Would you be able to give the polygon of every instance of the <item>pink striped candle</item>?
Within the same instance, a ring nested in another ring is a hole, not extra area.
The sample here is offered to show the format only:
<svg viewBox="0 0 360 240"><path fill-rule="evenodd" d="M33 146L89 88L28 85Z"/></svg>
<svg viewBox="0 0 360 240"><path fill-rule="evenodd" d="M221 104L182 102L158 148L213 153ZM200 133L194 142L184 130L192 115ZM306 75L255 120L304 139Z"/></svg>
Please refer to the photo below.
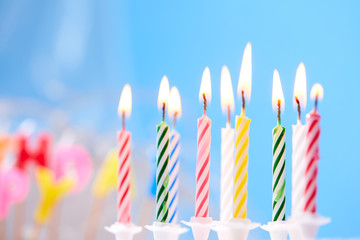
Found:
<svg viewBox="0 0 360 240"><path fill-rule="evenodd" d="M121 117L122 115L122 124L123 122L122 130L118 134L118 138L117 140L119 149L118 160L118 173L117 196L117 221L120 223L126 224L130 223L131 219L130 213L131 209L131 162L130 158L131 150L131 136L130 132L126 131L125 126L125 115L130 115L132 104L132 95L130 86L127 84L123 89L120 99L119 103L118 112Z"/></svg>
<svg viewBox="0 0 360 240"><path fill-rule="evenodd" d="M207 101L210 101L211 97L210 73L209 68L205 68L202 80L200 89L199 98L204 100L204 113L202 117L198 119L197 147L197 153L196 176L196 196L195 217L200 218L208 218L209 192L209 180L210 158L211 132L211 121L206 115Z"/></svg>
<svg viewBox="0 0 360 240"><path fill-rule="evenodd" d="M130 167L131 169L130 156L131 148L130 146L131 136L130 132L129 132L124 129L118 133L119 156L118 169L117 205L117 221L125 224L131 221L130 213L131 207L131 203L130 188L131 180Z"/></svg>
<svg viewBox="0 0 360 240"><path fill-rule="evenodd" d="M314 110L309 113L306 117L306 121L308 126L307 137L306 161L305 176L305 193L304 191L305 201L304 210L305 212L316 213L316 202L317 188L318 166L318 162L320 158L319 153L320 124L321 117L317 111L317 103L319 98L322 98L323 94L323 87L319 84L315 84L312 89L310 94L313 99L315 98L315 106Z"/></svg>

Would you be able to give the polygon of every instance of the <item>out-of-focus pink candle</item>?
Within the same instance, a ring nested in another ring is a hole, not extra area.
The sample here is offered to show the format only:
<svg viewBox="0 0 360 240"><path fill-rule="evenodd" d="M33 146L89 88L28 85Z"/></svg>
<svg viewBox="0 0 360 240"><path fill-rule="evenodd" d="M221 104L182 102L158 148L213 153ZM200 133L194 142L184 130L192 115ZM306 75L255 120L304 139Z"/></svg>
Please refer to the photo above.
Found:
<svg viewBox="0 0 360 240"><path fill-rule="evenodd" d="M206 67L203 73L202 80L200 88L199 97L200 101L203 101L204 105L204 112L203 116L198 119L197 147L197 153L196 176L196 196L195 217L202 218L208 217L209 191L209 180L210 158L211 132L211 119L206 116L206 112L207 104L211 99L211 86L210 71L208 67Z"/></svg>

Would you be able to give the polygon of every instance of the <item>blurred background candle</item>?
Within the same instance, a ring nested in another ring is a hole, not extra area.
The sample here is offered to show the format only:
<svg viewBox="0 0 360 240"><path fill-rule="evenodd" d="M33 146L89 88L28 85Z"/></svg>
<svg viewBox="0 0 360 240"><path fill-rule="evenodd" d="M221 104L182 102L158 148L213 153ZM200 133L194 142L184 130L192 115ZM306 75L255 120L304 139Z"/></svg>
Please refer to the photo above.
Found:
<svg viewBox="0 0 360 240"><path fill-rule="evenodd" d="M320 158L319 153L320 124L321 117L317 110L318 100L323 98L323 87L319 84L315 84L311 90L310 97L315 100L315 104L314 108L306 117L306 124L308 125L307 140L306 158L305 175L305 202L304 211L307 212L316 213L316 204L317 186L318 166L318 162Z"/></svg>
<svg viewBox="0 0 360 240"><path fill-rule="evenodd" d="M70 192L74 186L74 179L68 176L64 176L56 181L55 176L52 171L47 168L41 167L37 167L35 174L36 180L40 191L41 199L35 211L34 218L35 222L29 239L34 240L39 239L41 231L44 225L46 225L51 217L54 209L56 207L60 200L64 198L66 194Z"/></svg>
<svg viewBox="0 0 360 240"><path fill-rule="evenodd" d="M245 116L245 99L250 100L251 93L252 75L252 50L251 45L249 42L245 47L240 73L237 92L242 99L242 104L241 115L236 117L235 125L236 129L235 146L235 171L234 184L235 188L234 195L234 218L246 218L247 214L247 196L248 174L248 159L249 137L249 128L251 120Z"/></svg>
<svg viewBox="0 0 360 240"><path fill-rule="evenodd" d="M169 84L168 80L166 76L164 76L161 81L158 97L158 108L162 109L162 121L157 127L157 160L156 183L156 221L161 222L169 222L168 214L169 182L169 126L165 122L165 110L168 104L169 94Z"/></svg>
<svg viewBox="0 0 360 240"><path fill-rule="evenodd" d="M170 133L170 145L169 172L169 223L176 223L178 218L178 201L179 197L178 193L179 187L179 175L180 161L179 157L180 151L180 136L176 129L176 119L180 117L182 112L181 107L181 101L179 92L176 87L172 87L170 93L169 106L168 108L170 117L173 118L173 128Z"/></svg>
<svg viewBox="0 0 360 240"><path fill-rule="evenodd" d="M220 84L221 103L222 111L227 114L227 119L226 128L221 128L221 173L220 206L220 221L228 221L232 218L233 194L233 184L234 156L234 148L235 132L233 128L231 128L230 115L234 108L234 99L233 90L230 73L227 67L223 66L221 73L221 86Z"/></svg>
<svg viewBox="0 0 360 240"><path fill-rule="evenodd" d="M285 221L285 146L286 148L285 139L285 128L281 124L281 112L284 108L284 97L280 80L279 72L276 69L273 74L272 104L273 109L277 109L277 126L273 130L273 143L272 147L273 153L273 161L272 165L273 171L273 178L272 182L273 194L272 200L273 202L273 208L272 221Z"/></svg>
<svg viewBox="0 0 360 240"><path fill-rule="evenodd" d="M118 134L119 159L118 164L118 177L117 200L117 221L121 223L126 224L130 223L131 219L130 212L131 214L131 162L130 158L131 150L131 136L130 132L126 131L125 126L125 117L130 115L131 111L132 103L132 95L130 86L126 84L123 89L121 95L118 108L118 113L122 118L122 130Z"/></svg>
<svg viewBox="0 0 360 240"><path fill-rule="evenodd" d="M117 148L110 150L105 159L98 172L94 182L92 186L92 193L93 197L91 207L86 223L84 234L84 239L89 240L94 240L97 236L97 232L101 225L100 225L105 205L105 201L108 194L113 190L117 189L117 180L118 152Z"/></svg>
<svg viewBox="0 0 360 240"><path fill-rule="evenodd" d="M207 117L206 112L207 107L207 103L211 101L211 84L210 71L208 67L206 67L203 73L199 94L199 98L200 102L203 101L203 116L198 119L197 146L196 178L196 196L195 213L195 217L202 218L208 217L209 198L210 158L211 136L211 119Z"/></svg>
<svg viewBox="0 0 360 240"><path fill-rule="evenodd" d="M297 69L295 78L294 91L294 97L293 102L295 107L297 107L298 116L296 125L292 125L293 134L292 139L292 208L291 212L292 216L300 215L303 211L304 205L304 183L305 185L304 176L305 172L306 152L306 143L307 125L301 125L301 108L306 109L306 97L307 93L306 89L306 73L304 64L300 63Z"/></svg>

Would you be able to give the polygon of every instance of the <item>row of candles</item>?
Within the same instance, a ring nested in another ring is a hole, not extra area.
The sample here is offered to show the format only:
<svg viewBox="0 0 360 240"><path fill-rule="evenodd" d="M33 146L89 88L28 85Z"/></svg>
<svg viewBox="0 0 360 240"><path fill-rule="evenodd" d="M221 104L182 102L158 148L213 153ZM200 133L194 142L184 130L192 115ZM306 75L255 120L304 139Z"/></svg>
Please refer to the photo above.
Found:
<svg viewBox="0 0 360 240"><path fill-rule="evenodd" d="M221 129L221 179L220 220L225 222L235 218L244 220L247 216L248 159L250 119L245 115L245 102L250 100L252 76L252 48L249 42L244 50L237 91L242 100L241 114L235 118L235 129L230 127L230 114L234 109L234 99L230 73L226 65L221 70L221 107L228 117L226 127ZM306 125L301 124L301 109L306 107L306 74L304 64L300 63L296 73L294 91L294 103L298 111L297 125L293 125L292 188L292 216L298 216L307 212L316 213L317 178L319 154L320 116L317 110L317 103L323 96L323 90L321 84L314 84L310 95L315 101L315 107L306 117ZM156 222L175 223L177 219L178 185L180 141L179 133L175 130L176 120L181 114L181 107L180 94L175 86L170 90L168 79L165 75L161 81L158 98L158 106L162 111L162 121L157 127L157 137L156 144L157 148L156 197ZM209 196L209 178L211 134L211 119L206 115L207 104L211 99L211 84L210 71L207 66L203 73L199 94L199 100L203 102L203 115L198 120L196 175L195 218L208 218ZM279 73L275 69L273 76L272 105L277 111L277 124L273 130L273 208L272 221L285 221L285 129L281 124L281 112L284 107L284 98ZM117 204L118 215L117 221L125 224L130 223L130 142L131 134L125 128L125 117L130 114L132 101L130 85L126 85L121 94L118 111L123 120L123 128L118 134L119 156ZM167 107L174 122L172 131L165 121L165 111Z"/></svg>

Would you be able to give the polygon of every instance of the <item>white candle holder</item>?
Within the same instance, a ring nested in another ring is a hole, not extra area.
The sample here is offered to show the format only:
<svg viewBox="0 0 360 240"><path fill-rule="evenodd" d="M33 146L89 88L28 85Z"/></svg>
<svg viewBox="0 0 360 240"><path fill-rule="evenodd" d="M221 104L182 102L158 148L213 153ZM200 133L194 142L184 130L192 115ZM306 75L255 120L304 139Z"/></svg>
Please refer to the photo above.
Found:
<svg viewBox="0 0 360 240"><path fill-rule="evenodd" d="M274 221L272 222L268 222L268 224L266 225L262 225L261 228L269 232L271 240L285 240L287 239L288 231L288 223L285 221Z"/></svg>
<svg viewBox="0 0 360 240"><path fill-rule="evenodd" d="M212 230L216 231L220 240L246 240L248 236L250 230L257 228L261 224L252 222L248 219L233 219L227 222L221 222L215 221Z"/></svg>
<svg viewBox="0 0 360 240"><path fill-rule="evenodd" d="M213 224L212 218L210 217L204 217L206 218L198 217L192 217L190 220L190 222L184 221L182 221L182 223L190 227L191 227L193 234L195 240L207 240L209 236L210 230Z"/></svg>
<svg viewBox="0 0 360 240"><path fill-rule="evenodd" d="M109 227L106 226L105 229L109 232L114 234L116 240L132 240L134 235L142 231L142 228L132 223L126 224L116 222Z"/></svg>
<svg viewBox="0 0 360 240"><path fill-rule="evenodd" d="M309 213L305 213L303 214L295 217L291 217L288 221L288 230L290 237L291 240L314 240L317 234L319 227L323 225L327 224L332 220L329 218L323 217L316 214Z"/></svg>
<svg viewBox="0 0 360 240"><path fill-rule="evenodd" d="M183 228L178 224L170 223L154 222L153 225L147 225L144 227L153 232L154 240L177 240L181 234L182 234L188 231L188 229L187 228Z"/></svg>

